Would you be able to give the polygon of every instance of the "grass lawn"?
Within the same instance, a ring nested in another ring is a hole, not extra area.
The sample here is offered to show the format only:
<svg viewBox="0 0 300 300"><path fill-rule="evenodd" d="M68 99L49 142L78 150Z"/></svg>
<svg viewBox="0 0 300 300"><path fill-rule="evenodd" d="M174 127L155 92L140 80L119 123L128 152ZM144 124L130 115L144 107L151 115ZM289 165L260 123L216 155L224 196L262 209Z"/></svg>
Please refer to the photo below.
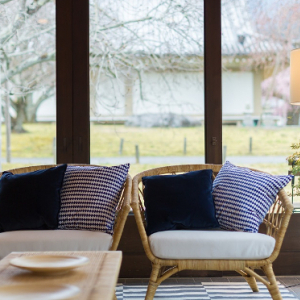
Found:
<svg viewBox="0 0 300 300"><path fill-rule="evenodd" d="M122 156L135 156L135 146L139 145L140 156L183 156L184 139L186 139L187 156L204 156L204 127L182 128L146 128L126 127L122 125L107 125L91 124L91 157L114 157L119 156L120 142L122 138L124 140ZM287 156L293 153L290 147L291 143L300 141L300 127L280 127L274 128L223 126L223 143L227 148L227 156L232 156L236 155L240 156L251 155L255 156L274 155ZM12 132L11 141L11 157L34 157L38 158L45 157L53 158L53 140L56 134L56 127L55 123L37 123L33 124L25 124L24 127L28 133L17 134ZM286 164L261 164L257 165L247 165L255 168L267 171L273 174L286 174L288 167ZM160 165L137 165L131 166L131 173L135 174L139 172ZM2 129L2 152L1 156L5 162L6 152L6 143L5 128L3 124ZM3 163L1 168L6 169L13 167L12 165ZM252 136L252 153L249 152L249 140Z"/></svg>
<svg viewBox="0 0 300 300"><path fill-rule="evenodd" d="M139 145L140 154L144 156L178 156L183 155L184 140L186 137L187 149L187 155L192 156L204 156L204 127L184 128L138 128L119 126L91 125L91 154L95 157L102 157L117 156L119 152L120 140L124 139L123 156L133 156L135 152L135 145ZM294 127L289 127L269 129L258 127L249 128L232 126L223 126L223 143L227 148L227 156L238 155L282 155L287 156L292 153L290 146L292 142L297 142L300 138L300 128ZM249 147L250 137L252 137L252 153L249 153Z"/></svg>
<svg viewBox="0 0 300 300"><path fill-rule="evenodd" d="M187 149L187 155L192 156L204 156L204 127L184 128L138 128L119 126L91 125L91 154L95 157L97 156L102 157L117 156L119 152L120 140L124 139L123 156L133 156L135 152L135 145L139 145L140 155L149 156L178 156L183 155L184 140L186 137ZM292 142L299 141L300 135L300 128L294 127L289 127L269 129L258 127L249 128L232 126L223 126L223 143L227 148L227 156L238 155L281 155L288 156L291 152L290 146ZM252 153L249 152L250 137L252 137Z"/></svg>
<svg viewBox="0 0 300 300"><path fill-rule="evenodd" d="M19 134L15 133L12 133L11 138L11 157L49 157L53 156L53 139L56 135L56 128L55 124L34 123L36 124L25 124L24 127L27 132ZM2 152L1 157L6 157L6 136L5 127L6 126L2 125Z"/></svg>
<svg viewBox="0 0 300 300"><path fill-rule="evenodd" d="M134 156L135 152L135 145L139 146L140 155L145 156L183 156L184 140L186 137L187 151L186 155L191 156L204 156L204 127L182 128L144 128L126 127L122 125L101 125L91 124L91 157L113 157L119 155L120 143L121 139L124 140L122 156ZM280 155L287 156L292 153L290 146L292 142L299 142L300 138L300 127L281 127L270 129L259 127L247 127L223 126L223 143L227 148L227 156L238 155ZM19 134L13 133L11 137L11 153L12 157L53 157L53 139L56 134L56 128L55 124L35 123L37 124L25 124L24 127L28 133ZM2 157L5 157L6 141L4 124L2 127ZM249 153L249 140L252 136L252 153Z"/></svg>

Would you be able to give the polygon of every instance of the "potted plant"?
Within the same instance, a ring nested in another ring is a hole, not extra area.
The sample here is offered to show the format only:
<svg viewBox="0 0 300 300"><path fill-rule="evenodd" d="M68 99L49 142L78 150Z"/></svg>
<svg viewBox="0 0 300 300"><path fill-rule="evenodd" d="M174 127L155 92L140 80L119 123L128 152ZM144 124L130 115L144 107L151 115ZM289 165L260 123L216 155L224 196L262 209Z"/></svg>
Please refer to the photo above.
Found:
<svg viewBox="0 0 300 300"><path fill-rule="evenodd" d="M289 173L294 175L294 176L291 182L292 191L290 195L292 198L292 202L294 202L293 200L294 196L300 196L300 150L300 142L298 143L293 143L291 146L291 147L294 151L294 153L287 157L288 162L292 167ZM298 176L298 178L296 181L295 176Z"/></svg>

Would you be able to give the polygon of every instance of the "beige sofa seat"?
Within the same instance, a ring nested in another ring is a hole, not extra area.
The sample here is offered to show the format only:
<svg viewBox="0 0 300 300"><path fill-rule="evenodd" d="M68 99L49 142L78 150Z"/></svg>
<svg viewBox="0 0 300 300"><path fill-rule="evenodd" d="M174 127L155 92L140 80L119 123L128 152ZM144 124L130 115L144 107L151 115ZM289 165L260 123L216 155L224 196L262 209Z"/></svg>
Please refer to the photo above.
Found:
<svg viewBox="0 0 300 300"><path fill-rule="evenodd" d="M155 233L149 236L149 242L151 250L155 256L164 259L237 259L250 260L263 259L269 257L273 251L275 246L275 239L272 237L264 234L219 230L174 230L170 231L163 231Z"/></svg>
<svg viewBox="0 0 300 300"><path fill-rule="evenodd" d="M112 243L112 236L106 233L93 231L75 230L32 230L30 231L24 230L14 231L2 232L0 235L0 258L3 258L11 252L38 251L92 251L109 250Z"/></svg>
<svg viewBox="0 0 300 300"><path fill-rule="evenodd" d="M148 237L151 250L156 257L167 259L250 259L263 259L269 257L273 251L275 246L275 240L273 237L259 233L254 233L233 231L217 230L169 230L154 233Z"/></svg>

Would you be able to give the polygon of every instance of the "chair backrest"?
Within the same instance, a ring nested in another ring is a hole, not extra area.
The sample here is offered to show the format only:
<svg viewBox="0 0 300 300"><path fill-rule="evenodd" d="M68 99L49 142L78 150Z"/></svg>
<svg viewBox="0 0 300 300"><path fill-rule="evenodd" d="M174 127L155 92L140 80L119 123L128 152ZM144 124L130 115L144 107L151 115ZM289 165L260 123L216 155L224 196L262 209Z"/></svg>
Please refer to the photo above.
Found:
<svg viewBox="0 0 300 300"><path fill-rule="evenodd" d="M112 244L110 250L117 250L122 234L128 214L130 210L130 202L132 182L131 176L128 174L116 209L116 218L114 226L114 230L112 238L113 239ZM52 165L40 165L24 167L7 170L5 170L14 174L18 174L40 170L58 166L58 165L54 164ZM69 164L67 165L80 166L89 166L102 167L98 165L82 164ZM3 171L1 174L2 175Z"/></svg>
<svg viewBox="0 0 300 300"><path fill-rule="evenodd" d="M142 240L146 253L148 250L148 238L145 229L146 224L143 192L142 177L147 176L159 175L176 174L205 169L212 169L214 178L218 173L223 165L220 164L197 164L193 165L179 165L156 168L144 171L134 176L132 188L132 207L137 219L137 223ZM266 227L266 234L275 238L276 240L275 248L270 258L273 262L277 257L279 253L286 230L293 210L293 206L290 199L282 188L278 194L276 200L270 209L267 215L263 221ZM261 172L260 170L251 169L252 171ZM153 256L150 252L149 256Z"/></svg>

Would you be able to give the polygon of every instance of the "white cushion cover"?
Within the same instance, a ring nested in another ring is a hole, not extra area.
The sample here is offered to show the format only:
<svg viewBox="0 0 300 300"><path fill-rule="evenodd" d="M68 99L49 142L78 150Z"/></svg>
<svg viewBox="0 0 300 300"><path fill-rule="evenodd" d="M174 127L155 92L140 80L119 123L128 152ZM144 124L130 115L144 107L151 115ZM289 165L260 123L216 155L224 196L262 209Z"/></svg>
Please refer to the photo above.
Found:
<svg viewBox="0 0 300 300"><path fill-rule="evenodd" d="M164 259L245 259L250 260L263 259L269 257L273 251L275 246L275 239L264 234L221 230L174 230L172 231L163 231L155 233L149 236L149 241L152 252L157 257Z"/></svg>
<svg viewBox="0 0 300 300"><path fill-rule="evenodd" d="M0 233L0 259L12 252L29 251L92 251L109 250L112 242L112 236L106 233L93 231L73 230L33 230L29 231L23 230L18 231L9 231Z"/></svg>

